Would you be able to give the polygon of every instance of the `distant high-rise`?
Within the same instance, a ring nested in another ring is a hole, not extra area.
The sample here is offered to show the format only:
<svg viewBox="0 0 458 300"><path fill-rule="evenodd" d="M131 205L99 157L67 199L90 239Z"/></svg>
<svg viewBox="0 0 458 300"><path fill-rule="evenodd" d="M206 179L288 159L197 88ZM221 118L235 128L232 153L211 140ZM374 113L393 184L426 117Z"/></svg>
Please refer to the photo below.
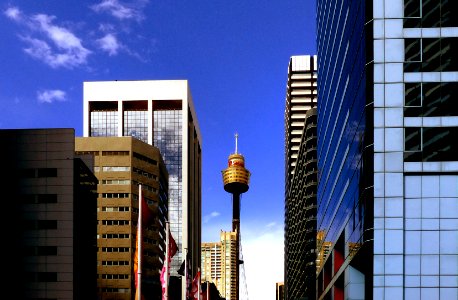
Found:
<svg viewBox="0 0 458 300"><path fill-rule="evenodd" d="M149 226L143 229L142 280L142 293L146 298L157 299L161 296L160 271L163 264L165 252L165 224L167 220L168 202L168 174L159 150L152 146L132 137L78 137L75 142L76 155L92 155L94 160L94 172L99 182L98 187L97 216L97 272L98 276L97 285L97 299L134 299L135 289L134 257L136 246L136 239L139 202L139 185L142 185L142 196L149 206L154 219Z"/></svg>
<svg viewBox="0 0 458 300"><path fill-rule="evenodd" d="M318 253L328 253L321 263L317 280L317 299L458 299L458 110L456 105L458 86L458 7L449 1L409 1L397 0L375 1L329 1L317 0L318 94L318 166L319 172L317 225L324 238Z"/></svg>
<svg viewBox="0 0 458 300"><path fill-rule="evenodd" d="M237 262L236 255L237 236L236 232L229 232L221 231L220 236L220 242L212 242L202 243L202 250L201 259L202 265L201 270L202 274L201 278L203 282L208 281L206 282L214 283L222 297L228 300L232 300L236 299L236 267Z"/></svg>
<svg viewBox="0 0 458 300"><path fill-rule="evenodd" d="M285 116L284 115L285 127L285 195L289 190L289 186L293 177L297 159L303 131L305 124L306 114L309 109L317 105L317 55L301 55L291 57L289 62L287 83L286 87Z"/></svg>
<svg viewBox="0 0 458 300"><path fill-rule="evenodd" d="M288 77L285 114L285 202L284 272L285 299L290 300L302 298L313 299L315 295L316 261L316 209L317 171L317 156L316 152L317 138L316 126L317 122L317 113L316 106L317 102L316 83L317 56L291 56L288 71Z"/></svg>
<svg viewBox="0 0 458 300"><path fill-rule="evenodd" d="M96 294L97 272L96 224L97 198L97 180L88 166L91 161L74 156L75 136L74 129L66 128L56 129L20 129L0 130L0 157L2 169L0 177L0 185L2 192L3 251L4 259L2 264L5 274L2 281L5 294L8 290L9 296L2 297L18 299L94 299Z"/></svg>
<svg viewBox="0 0 458 300"><path fill-rule="evenodd" d="M169 174L169 217L171 233L178 244L178 253L172 258L172 276L178 276L177 272L184 258L182 254L185 249L189 252L191 259L191 271L194 276L200 264L201 228L201 136L189 86L188 81L184 80L142 80L138 81L120 81L84 82L84 137L111 136L133 136L160 149ZM182 298L185 297L185 282L182 280Z"/></svg>
<svg viewBox="0 0 458 300"><path fill-rule="evenodd" d="M277 282L276 285L276 300L284 300L284 283L282 282Z"/></svg>

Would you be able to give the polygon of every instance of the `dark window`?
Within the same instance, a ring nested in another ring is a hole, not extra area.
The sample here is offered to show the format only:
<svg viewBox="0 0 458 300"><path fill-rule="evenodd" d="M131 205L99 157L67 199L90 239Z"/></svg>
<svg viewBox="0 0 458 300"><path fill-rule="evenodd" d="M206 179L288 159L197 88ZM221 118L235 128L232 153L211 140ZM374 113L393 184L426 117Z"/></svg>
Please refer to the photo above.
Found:
<svg viewBox="0 0 458 300"><path fill-rule="evenodd" d="M55 272L38 272L36 278L37 282L57 282L57 273Z"/></svg>
<svg viewBox="0 0 458 300"><path fill-rule="evenodd" d="M458 15L458 8L456 4L450 0L404 0L404 27L409 28L421 28L419 27L427 28L450 27L458 27L458 18L455 17Z"/></svg>
<svg viewBox="0 0 458 300"><path fill-rule="evenodd" d="M37 176L40 177L57 177L57 169L55 168L39 168L38 171Z"/></svg>
<svg viewBox="0 0 458 300"><path fill-rule="evenodd" d="M406 161L421 161L425 162L430 161L456 161L456 153L458 153L458 131L458 127L426 127L422 128L405 128L405 150L416 152L412 153L406 152L404 157ZM422 143L419 145L419 141Z"/></svg>
<svg viewBox="0 0 458 300"><path fill-rule="evenodd" d="M35 169L28 168L26 169L21 169L19 172L20 177L25 178L34 178L35 176Z"/></svg>
<svg viewBox="0 0 458 300"><path fill-rule="evenodd" d="M37 202L40 203L57 203L57 194L41 194L37 195Z"/></svg>
<svg viewBox="0 0 458 300"><path fill-rule="evenodd" d="M57 220L38 220L37 223L37 229L57 229Z"/></svg>
<svg viewBox="0 0 458 300"><path fill-rule="evenodd" d="M37 249L37 255L39 256L56 255L57 255L57 247L55 246L38 246Z"/></svg>
<svg viewBox="0 0 458 300"><path fill-rule="evenodd" d="M427 117L450 116L458 116L458 106L453 101L453 99L457 99L458 95L458 82L444 82L440 83L405 83L405 105L404 112L406 117Z"/></svg>

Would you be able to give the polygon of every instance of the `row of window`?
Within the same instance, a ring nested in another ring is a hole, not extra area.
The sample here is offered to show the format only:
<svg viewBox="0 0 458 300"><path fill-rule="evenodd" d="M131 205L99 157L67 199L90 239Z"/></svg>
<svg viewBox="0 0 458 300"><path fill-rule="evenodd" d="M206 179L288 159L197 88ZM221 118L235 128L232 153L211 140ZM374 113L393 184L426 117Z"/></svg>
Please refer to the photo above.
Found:
<svg viewBox="0 0 458 300"><path fill-rule="evenodd" d="M130 167L128 166L103 166L102 168L100 167L94 167L94 172L100 172L101 169L104 172L128 172L130 171Z"/></svg>
<svg viewBox="0 0 458 300"><path fill-rule="evenodd" d="M133 170L133 172L146 177L152 179L157 180L157 176L153 174L148 172L134 167Z"/></svg>
<svg viewBox="0 0 458 300"><path fill-rule="evenodd" d="M98 274L97 277L103 279L129 279L129 275L127 274Z"/></svg>
<svg viewBox="0 0 458 300"><path fill-rule="evenodd" d="M102 198L129 198L129 193L102 193Z"/></svg>
<svg viewBox="0 0 458 300"><path fill-rule="evenodd" d="M454 38L405 38L405 55L404 72L433 72L458 71L458 58L456 54L458 50L458 39Z"/></svg>
<svg viewBox="0 0 458 300"><path fill-rule="evenodd" d="M129 239L130 237L130 235L128 234L102 234L102 239ZM99 236L98 237L99 239Z"/></svg>
<svg viewBox="0 0 458 300"><path fill-rule="evenodd" d="M134 152L133 155L133 157L146 162L153 165L157 165L158 164L156 160L150 158L136 152Z"/></svg>
<svg viewBox="0 0 458 300"><path fill-rule="evenodd" d="M404 159L409 162L420 161L426 162L428 161L432 162L437 161L457 161L458 145L458 127L405 127L405 146Z"/></svg>
<svg viewBox="0 0 458 300"><path fill-rule="evenodd" d="M115 179L113 180L103 180L100 182L104 185L130 185L130 180L124 179Z"/></svg>
<svg viewBox="0 0 458 300"><path fill-rule="evenodd" d="M57 203L57 194L24 194L20 196L20 199L21 203L28 204L40 204L53 203Z"/></svg>
<svg viewBox="0 0 458 300"><path fill-rule="evenodd" d="M102 207L101 210L103 212L126 212L130 211L130 207L126 206L123 206L119 207Z"/></svg>
<svg viewBox="0 0 458 300"><path fill-rule="evenodd" d="M57 220L26 220L21 223L21 224L25 230L40 230L57 229Z"/></svg>
<svg viewBox="0 0 458 300"><path fill-rule="evenodd" d="M127 266L131 263L128 261L102 261L102 266Z"/></svg>
<svg viewBox="0 0 458 300"><path fill-rule="evenodd" d="M32 178L53 177L57 177L57 168L26 168L24 169L20 169L19 172L20 177L25 178Z"/></svg>
<svg viewBox="0 0 458 300"><path fill-rule="evenodd" d="M53 256L57 255L57 246L28 246L26 247L22 247L21 250L22 250L24 255L29 256L49 256L47 255Z"/></svg>
<svg viewBox="0 0 458 300"><path fill-rule="evenodd" d="M437 82L429 83L423 82L425 83L405 83L405 102L404 115L407 117L424 117L447 116L458 116L458 105L454 104L455 99L458 99L458 82Z"/></svg>
<svg viewBox="0 0 458 300"><path fill-rule="evenodd" d="M404 0L404 27L409 28L423 28L446 27L458 27L458 20L456 17L458 14L458 8L451 0Z"/></svg>
<svg viewBox="0 0 458 300"><path fill-rule="evenodd" d="M118 226L129 225L130 223L130 221L128 220L102 220L102 225L111 226Z"/></svg>

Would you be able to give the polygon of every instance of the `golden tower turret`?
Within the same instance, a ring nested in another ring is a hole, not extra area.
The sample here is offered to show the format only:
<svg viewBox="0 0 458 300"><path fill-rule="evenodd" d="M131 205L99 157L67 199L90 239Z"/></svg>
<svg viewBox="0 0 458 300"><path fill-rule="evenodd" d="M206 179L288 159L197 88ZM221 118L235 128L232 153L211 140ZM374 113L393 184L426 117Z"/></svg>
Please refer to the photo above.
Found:
<svg viewBox="0 0 458 300"><path fill-rule="evenodd" d="M245 167L245 161L243 155L238 153L238 135L236 132L235 137L235 153L231 154L228 159L228 166L222 173L225 191L232 194L233 213L232 224L232 231L236 233L236 277L236 291L237 293L235 299L239 300L239 266L241 262L239 253L240 233L240 195L248 191L249 187L250 172Z"/></svg>

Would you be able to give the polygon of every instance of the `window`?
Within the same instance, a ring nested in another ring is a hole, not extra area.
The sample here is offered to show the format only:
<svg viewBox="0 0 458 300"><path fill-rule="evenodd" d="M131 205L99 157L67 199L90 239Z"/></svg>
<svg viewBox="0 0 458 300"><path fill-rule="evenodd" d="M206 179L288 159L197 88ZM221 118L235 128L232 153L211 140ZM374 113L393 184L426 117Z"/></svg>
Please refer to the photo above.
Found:
<svg viewBox="0 0 458 300"><path fill-rule="evenodd" d="M407 38L405 41L405 55L404 72L435 72L458 71L458 57L454 54L458 52L458 42L456 38Z"/></svg>
<svg viewBox="0 0 458 300"><path fill-rule="evenodd" d="M458 116L458 106L453 103L453 99L457 99L458 95L458 82L434 82L430 83L405 83L405 104L404 113L406 117L428 117L451 116Z"/></svg>
<svg viewBox="0 0 458 300"><path fill-rule="evenodd" d="M458 152L458 141L456 138L458 135L458 127L425 127L421 128L415 127L407 127L405 130L405 146L404 159L407 161L421 161L425 162L430 161L457 161L456 154Z"/></svg>
<svg viewBox="0 0 458 300"><path fill-rule="evenodd" d="M458 27L458 22L456 16L458 13L458 9L454 2L447 0L404 0L404 27L409 28L415 28L454 27Z"/></svg>
<svg viewBox="0 0 458 300"><path fill-rule="evenodd" d="M37 171L37 177L57 177L57 169L55 168L39 168Z"/></svg>

